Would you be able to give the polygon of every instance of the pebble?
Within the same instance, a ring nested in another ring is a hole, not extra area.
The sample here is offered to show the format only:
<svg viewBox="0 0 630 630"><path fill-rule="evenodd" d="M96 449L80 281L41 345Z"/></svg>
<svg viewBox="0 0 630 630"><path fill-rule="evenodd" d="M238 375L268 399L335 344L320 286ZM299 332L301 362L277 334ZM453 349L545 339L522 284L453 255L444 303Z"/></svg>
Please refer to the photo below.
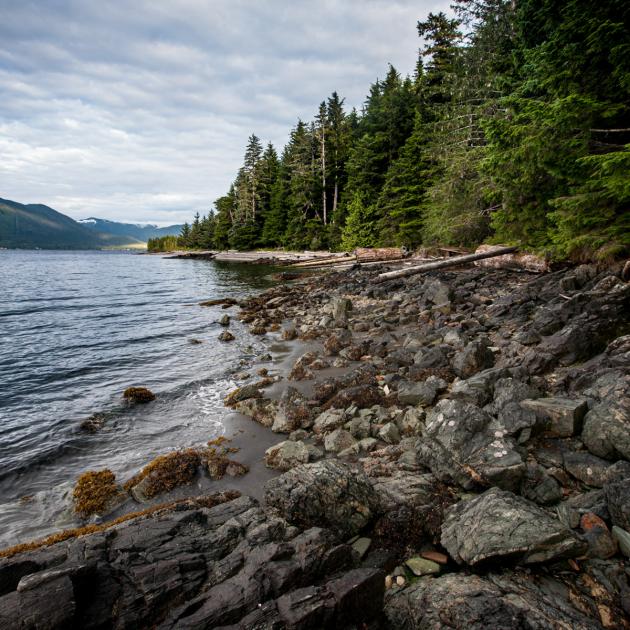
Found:
<svg viewBox="0 0 630 630"><path fill-rule="evenodd" d="M352 545L352 548L358 553L360 558L363 558L367 552L371 544L371 538L361 537L356 540Z"/></svg>
<svg viewBox="0 0 630 630"><path fill-rule="evenodd" d="M436 574L440 573L440 565L430 560L420 557L412 557L405 562L406 566L417 576Z"/></svg>
<svg viewBox="0 0 630 630"><path fill-rule="evenodd" d="M421 553L422 557L428 560L435 562L439 564L446 565L448 562L448 555L435 551L425 551Z"/></svg>
<svg viewBox="0 0 630 630"><path fill-rule="evenodd" d="M618 542L620 550L625 557L630 558L630 533L620 527L616 526L612 526L612 535L614 539Z"/></svg>
<svg viewBox="0 0 630 630"><path fill-rule="evenodd" d="M405 585L406 581L404 577L402 576L397 576L396 580L396 584L401 587Z"/></svg>

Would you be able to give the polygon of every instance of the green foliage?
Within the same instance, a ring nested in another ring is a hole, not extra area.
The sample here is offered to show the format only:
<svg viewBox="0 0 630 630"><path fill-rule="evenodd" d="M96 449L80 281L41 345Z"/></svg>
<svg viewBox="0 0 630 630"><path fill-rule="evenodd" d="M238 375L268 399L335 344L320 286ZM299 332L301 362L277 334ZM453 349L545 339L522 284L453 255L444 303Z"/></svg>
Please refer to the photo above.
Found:
<svg viewBox="0 0 630 630"><path fill-rule="evenodd" d="M359 193L355 193L354 197L348 206L348 216L342 234L341 247L347 251L353 250L358 247L371 247L376 245L378 241L378 236L376 226L374 219L375 213L374 207L365 205Z"/></svg>
<svg viewBox="0 0 630 630"><path fill-rule="evenodd" d="M157 237L148 240L147 247L148 251L153 253L160 252L168 252L178 250L179 246L178 242L180 237L174 236L165 236L163 237Z"/></svg>
<svg viewBox="0 0 630 630"><path fill-rule="evenodd" d="M621 0L594 3L587 0L567 0L561 7L550 0L454 0L455 17L433 12L416 24L423 43L413 77L402 77L392 65L371 87L361 111L344 111L344 100L335 92L318 106L313 122L297 121L279 158L271 144L265 149L254 134L248 140L242 165L228 194L215 201L215 215L195 218L178 239L179 246L246 249L268 247L353 249L357 246L443 244L473 247L485 240L518 244L530 250L543 250L558 258L600 258L627 254L629 229L630 41L627 34L630 6Z"/></svg>

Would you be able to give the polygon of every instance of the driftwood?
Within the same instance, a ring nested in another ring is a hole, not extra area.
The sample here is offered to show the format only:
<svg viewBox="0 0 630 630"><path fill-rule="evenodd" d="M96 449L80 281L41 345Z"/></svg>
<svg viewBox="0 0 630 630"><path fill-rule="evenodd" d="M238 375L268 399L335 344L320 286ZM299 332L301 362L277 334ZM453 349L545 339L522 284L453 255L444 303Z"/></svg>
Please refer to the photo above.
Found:
<svg viewBox="0 0 630 630"><path fill-rule="evenodd" d="M404 258L408 255L406 248L389 247L387 248L357 248L355 251L357 261L361 263L379 261L396 260Z"/></svg>
<svg viewBox="0 0 630 630"><path fill-rule="evenodd" d="M490 258L515 252L518 247L507 247L485 252L453 257L413 267L379 274L376 278L377 282L395 278L405 277L428 271L440 269L472 262L486 258Z"/></svg>
<svg viewBox="0 0 630 630"><path fill-rule="evenodd" d="M293 263L291 266L297 268L319 267L320 266L351 262L355 262L355 257L348 254L338 255L327 257L321 257Z"/></svg>

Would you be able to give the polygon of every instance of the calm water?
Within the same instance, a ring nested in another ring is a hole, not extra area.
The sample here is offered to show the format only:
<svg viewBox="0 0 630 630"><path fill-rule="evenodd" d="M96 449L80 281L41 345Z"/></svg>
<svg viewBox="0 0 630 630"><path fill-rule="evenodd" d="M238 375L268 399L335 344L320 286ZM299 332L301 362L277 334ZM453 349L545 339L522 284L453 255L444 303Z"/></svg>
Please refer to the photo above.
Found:
<svg viewBox="0 0 630 630"><path fill-rule="evenodd" d="M112 252L0 251L0 545L14 543L66 524L60 510L77 475L86 470L108 467L124 480L155 455L177 447L201 444L221 433L225 410L221 401L226 391L235 385L230 375L241 358L265 352L261 344L250 337L238 322L231 326L238 340L228 345L215 340L222 329L216 321L226 312L219 307L206 308L196 305L202 299L244 295L268 286L270 269ZM153 404L131 408L122 405L121 392L130 385L145 385L160 395ZM80 423L95 412L104 412L108 419L104 429L94 435L79 431ZM189 339L202 340L201 344L190 344Z"/></svg>

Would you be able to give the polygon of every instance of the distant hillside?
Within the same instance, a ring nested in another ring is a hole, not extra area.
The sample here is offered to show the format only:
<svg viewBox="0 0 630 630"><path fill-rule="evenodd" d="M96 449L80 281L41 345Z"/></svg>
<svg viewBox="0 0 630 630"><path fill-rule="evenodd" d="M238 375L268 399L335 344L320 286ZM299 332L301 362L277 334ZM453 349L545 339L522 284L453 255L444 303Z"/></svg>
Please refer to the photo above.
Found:
<svg viewBox="0 0 630 630"><path fill-rule="evenodd" d="M79 220L78 223L89 230L103 234L107 234L130 239L130 243L136 242L145 243L151 238L174 235L179 235L183 226L181 225L173 225L161 228L151 224L147 225L123 223L90 217L91 218Z"/></svg>
<svg viewBox="0 0 630 630"><path fill-rule="evenodd" d="M72 219L47 206L38 204L31 204L25 205L0 198L0 247L11 248L73 249L95 249L103 247L105 243L100 236L82 226Z"/></svg>
<svg viewBox="0 0 630 630"><path fill-rule="evenodd" d="M154 225L141 225L121 223L92 218L78 222L47 206L39 204L23 204L0 198L0 247L30 249L36 248L45 249L98 249L143 244L150 238L179 234L182 226L176 225L160 228Z"/></svg>

